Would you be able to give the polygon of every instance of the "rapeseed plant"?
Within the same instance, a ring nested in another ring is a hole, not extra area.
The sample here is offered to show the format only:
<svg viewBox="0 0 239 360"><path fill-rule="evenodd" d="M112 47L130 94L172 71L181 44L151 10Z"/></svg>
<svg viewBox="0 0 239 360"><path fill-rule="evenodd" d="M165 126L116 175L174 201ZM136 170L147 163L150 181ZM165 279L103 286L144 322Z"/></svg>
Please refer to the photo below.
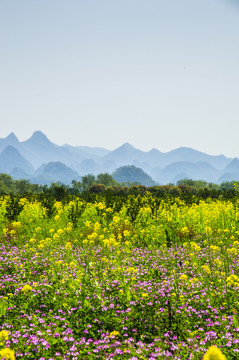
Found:
<svg viewBox="0 0 239 360"><path fill-rule="evenodd" d="M203 360L226 360L226 358L222 353L219 348L215 347L216 346L211 346L205 355L204 354Z"/></svg>
<svg viewBox="0 0 239 360"><path fill-rule="evenodd" d="M0 350L0 359L9 360L15 360L15 356L14 351L8 348L3 348L5 349Z"/></svg>
<svg viewBox="0 0 239 360"><path fill-rule="evenodd" d="M26 293L32 290L32 287L31 286L27 284L27 285L24 286L21 291L25 294Z"/></svg>

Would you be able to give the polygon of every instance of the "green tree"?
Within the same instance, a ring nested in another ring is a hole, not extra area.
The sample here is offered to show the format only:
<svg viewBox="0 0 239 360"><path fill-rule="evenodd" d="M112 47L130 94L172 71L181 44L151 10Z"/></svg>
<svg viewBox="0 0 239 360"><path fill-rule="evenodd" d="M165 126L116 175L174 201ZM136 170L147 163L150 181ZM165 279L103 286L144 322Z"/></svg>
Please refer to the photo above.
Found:
<svg viewBox="0 0 239 360"><path fill-rule="evenodd" d="M13 179L10 175L3 173L1 173L0 176L0 192L1 194L5 194L14 193L15 191L15 183Z"/></svg>
<svg viewBox="0 0 239 360"><path fill-rule="evenodd" d="M100 184L104 184L106 187L110 186L114 186L119 185L118 183L110 174L106 173L101 173L99 174L98 174L96 179L96 183Z"/></svg>
<svg viewBox="0 0 239 360"><path fill-rule="evenodd" d="M33 189L32 188L31 184L30 184L29 180L15 180L15 185L17 193L21 195L29 193L31 193Z"/></svg>
<svg viewBox="0 0 239 360"><path fill-rule="evenodd" d="M95 184L96 180L95 176L93 174L89 174L84 176L83 175L81 182L83 189L84 190L88 190L90 186L93 186L91 185Z"/></svg>
<svg viewBox="0 0 239 360"><path fill-rule="evenodd" d="M74 180L72 180L72 186L70 190L70 193L74 195L76 195L80 193L84 190L84 186L83 186L82 182Z"/></svg>
<svg viewBox="0 0 239 360"><path fill-rule="evenodd" d="M103 184L93 184L89 189L90 192L93 193L97 194L101 192L105 191L105 185Z"/></svg>

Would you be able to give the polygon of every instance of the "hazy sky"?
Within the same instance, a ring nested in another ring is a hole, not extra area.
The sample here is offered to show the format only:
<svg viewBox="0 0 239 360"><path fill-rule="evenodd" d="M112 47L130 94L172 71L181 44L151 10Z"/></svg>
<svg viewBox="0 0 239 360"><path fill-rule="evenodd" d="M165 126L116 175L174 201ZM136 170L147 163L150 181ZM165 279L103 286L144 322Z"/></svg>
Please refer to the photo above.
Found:
<svg viewBox="0 0 239 360"><path fill-rule="evenodd" d="M27 139L36 130L42 130L54 143L61 144L99 146L113 149L128 141L136 147L146 151L155 148L165 152L183 145L212 154L223 154L233 157L239 157L239 0L0 0L0 138L6 137L12 130L21 141Z"/></svg>

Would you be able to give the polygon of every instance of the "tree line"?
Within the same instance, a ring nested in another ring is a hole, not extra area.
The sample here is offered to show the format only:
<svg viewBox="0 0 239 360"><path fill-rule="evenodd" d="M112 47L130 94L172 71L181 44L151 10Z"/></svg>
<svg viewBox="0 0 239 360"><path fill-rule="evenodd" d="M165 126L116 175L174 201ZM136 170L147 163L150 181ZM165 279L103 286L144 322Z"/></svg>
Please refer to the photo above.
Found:
<svg viewBox="0 0 239 360"><path fill-rule="evenodd" d="M0 195L11 195L43 194L50 195L60 199L70 195L110 193L117 195L140 194L144 194L147 190L157 196L163 197L168 196L178 196L182 197L193 196L198 196L202 198L210 197L215 198L222 196L225 198L231 198L236 195L239 184L233 181L229 182L224 182L219 185L201 180L184 179L177 182L177 184L158 185L147 187L136 182L133 183L127 182L118 183L109 173L101 173L96 176L92 174L90 174L83 176L80 181L73 180L70 186L59 183L52 183L51 186L35 184L26 179L18 180L13 179L9 174L0 174Z"/></svg>

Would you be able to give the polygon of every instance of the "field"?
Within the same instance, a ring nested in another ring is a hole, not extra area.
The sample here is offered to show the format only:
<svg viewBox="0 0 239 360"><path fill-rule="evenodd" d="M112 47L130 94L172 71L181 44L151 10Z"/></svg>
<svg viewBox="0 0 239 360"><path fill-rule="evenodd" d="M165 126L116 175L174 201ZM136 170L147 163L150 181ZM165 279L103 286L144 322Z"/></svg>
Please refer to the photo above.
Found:
<svg viewBox="0 0 239 360"><path fill-rule="evenodd" d="M1 233L0 280L0 358L32 360L121 359L141 360L146 359L169 359L180 360L225 359L230 360L239 358L239 251L239 200L201 200L196 198L190 203L178 198L160 199L147 193L143 196L129 195L125 197L116 196L109 199L96 195L92 202L76 197L62 201L41 197L20 198L7 196L0 199L0 229ZM204 356L212 344L216 346L214 357Z"/></svg>

